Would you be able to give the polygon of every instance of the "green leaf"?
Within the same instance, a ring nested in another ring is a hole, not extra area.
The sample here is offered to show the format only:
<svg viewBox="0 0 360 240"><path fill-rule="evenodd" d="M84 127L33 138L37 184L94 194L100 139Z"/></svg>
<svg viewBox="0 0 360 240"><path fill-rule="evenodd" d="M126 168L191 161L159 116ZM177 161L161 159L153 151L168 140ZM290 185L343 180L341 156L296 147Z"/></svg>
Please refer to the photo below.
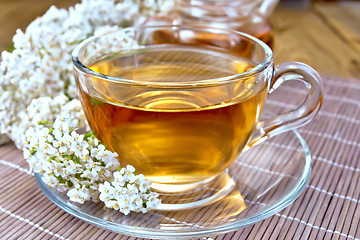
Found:
<svg viewBox="0 0 360 240"><path fill-rule="evenodd" d="M74 185L69 179L67 182L68 187L70 188L74 186Z"/></svg>
<svg viewBox="0 0 360 240"><path fill-rule="evenodd" d="M38 125L48 125L48 124L52 125L55 123L45 120L40 120L39 122L38 120Z"/></svg>
<svg viewBox="0 0 360 240"><path fill-rule="evenodd" d="M6 50L6 51L11 53L11 51L12 53L15 49L13 41L8 47Z"/></svg>
<svg viewBox="0 0 360 240"><path fill-rule="evenodd" d="M66 180L64 179L59 175L60 176L54 176L58 179L59 183L66 183Z"/></svg>
<svg viewBox="0 0 360 240"><path fill-rule="evenodd" d="M76 173L75 176L76 178L81 179L81 174L83 173Z"/></svg>
<svg viewBox="0 0 360 240"><path fill-rule="evenodd" d="M30 151L29 149L30 154L33 155L38 151L33 147Z"/></svg>
<svg viewBox="0 0 360 240"><path fill-rule="evenodd" d="M91 179L84 177L80 179L83 181L89 181L90 183Z"/></svg>
<svg viewBox="0 0 360 240"><path fill-rule="evenodd" d="M54 130L54 127L52 127L49 129L49 133L51 136Z"/></svg>
<svg viewBox="0 0 360 240"><path fill-rule="evenodd" d="M95 138L96 137L93 131L91 131L85 134L85 139L91 138Z"/></svg>
<svg viewBox="0 0 360 240"><path fill-rule="evenodd" d="M77 157L74 155L72 156L74 156L72 160L73 160L74 163L79 164L81 163L79 157Z"/></svg>
<svg viewBox="0 0 360 240"><path fill-rule="evenodd" d="M47 159L49 160L46 161L50 162L51 162L51 161L56 159L56 156L53 156Z"/></svg>

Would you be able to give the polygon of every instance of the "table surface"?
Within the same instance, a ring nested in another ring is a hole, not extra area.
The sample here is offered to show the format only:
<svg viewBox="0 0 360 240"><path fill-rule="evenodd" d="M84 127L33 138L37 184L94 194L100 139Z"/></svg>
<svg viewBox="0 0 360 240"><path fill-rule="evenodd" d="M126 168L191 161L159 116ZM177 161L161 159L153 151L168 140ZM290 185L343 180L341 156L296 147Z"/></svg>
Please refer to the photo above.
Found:
<svg viewBox="0 0 360 240"><path fill-rule="evenodd" d="M302 7L298 5L293 5L279 6L270 18L275 30L276 40L275 38L274 56L277 63L289 61L301 61L313 67L322 74L334 76L339 76L356 78L360 79L360 2L356 1L342 1L327 3L319 2L315 3L310 7ZM68 7L79 1L71 0L39 0L35 1L23 0L2 0L0 11L0 50L4 50L9 46L17 28L25 29L28 24L38 16L44 14L51 4L61 7Z"/></svg>
<svg viewBox="0 0 360 240"><path fill-rule="evenodd" d="M339 1L329 3L317 2L308 7L281 5L276 8L270 20L274 27L276 36L275 40L274 55L277 63L289 61L301 61L315 68L323 77L325 88L325 94L323 107L313 122L298 130L308 144L312 155L312 172L310 180L305 190L295 202L277 214L265 220L237 231L213 237L219 239L360 239L360 143L360 1ZM26 163L20 151L11 143L0 147L0 221L0 239L135 239L98 228L75 218L58 208L44 196L37 186L33 176L28 172ZM2 0L0 11L0 49L5 50L9 45L17 27L24 29L29 22L46 11L52 3L63 8L71 5L76 1L46 0L31 1L23 0ZM278 105L286 109L293 107L292 100L304 97L302 90L283 88L277 99L272 99L268 104ZM280 104L281 98L292 99L285 103Z"/></svg>

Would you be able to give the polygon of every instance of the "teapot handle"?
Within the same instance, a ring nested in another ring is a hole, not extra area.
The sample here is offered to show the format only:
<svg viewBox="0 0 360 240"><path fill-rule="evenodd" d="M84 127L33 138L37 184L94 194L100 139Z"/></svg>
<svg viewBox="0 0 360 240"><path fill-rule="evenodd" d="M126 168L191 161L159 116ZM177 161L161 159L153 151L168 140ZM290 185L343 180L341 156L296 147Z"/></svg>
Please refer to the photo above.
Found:
<svg viewBox="0 0 360 240"><path fill-rule="evenodd" d="M279 0L263 0L263 1L260 6L258 11L261 15L262 16L266 18L269 17L279 2Z"/></svg>

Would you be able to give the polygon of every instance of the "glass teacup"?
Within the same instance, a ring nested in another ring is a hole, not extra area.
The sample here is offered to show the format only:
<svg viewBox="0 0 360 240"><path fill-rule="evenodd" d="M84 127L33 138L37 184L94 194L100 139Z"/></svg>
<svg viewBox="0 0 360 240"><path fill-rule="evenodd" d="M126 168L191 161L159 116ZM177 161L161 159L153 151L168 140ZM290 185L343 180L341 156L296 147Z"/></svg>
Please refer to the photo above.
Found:
<svg viewBox="0 0 360 240"><path fill-rule="evenodd" d="M111 150L118 153L118 159L122 167L130 163L140 173L153 182L153 188L165 193L190 191L216 180L237 157L241 152L273 136L306 124L315 116L322 104L322 86L320 77L315 70L305 64L294 62L280 64L274 70L272 50L263 42L247 34L231 30L207 27L172 25L170 26L144 26L120 29L100 36L87 39L76 48L73 53L74 72L82 105L91 128L99 139ZM306 99L297 109L264 121L259 121L268 93L274 91L282 82L293 80L304 82L308 92ZM212 41L203 41L197 37L202 36Z"/></svg>

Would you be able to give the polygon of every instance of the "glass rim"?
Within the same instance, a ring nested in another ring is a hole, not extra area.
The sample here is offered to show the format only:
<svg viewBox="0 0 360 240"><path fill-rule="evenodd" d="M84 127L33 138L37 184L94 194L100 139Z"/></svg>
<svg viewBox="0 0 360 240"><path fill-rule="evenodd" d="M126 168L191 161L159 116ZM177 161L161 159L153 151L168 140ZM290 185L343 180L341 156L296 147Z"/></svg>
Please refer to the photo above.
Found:
<svg viewBox="0 0 360 240"><path fill-rule="evenodd" d="M129 84L134 86L138 86L160 88L189 88L200 87L215 86L237 81L240 79L246 79L259 74L272 64L273 55L272 51L268 45L255 37L243 32L235 31L235 30L204 26L192 25L158 25L154 26L141 26L121 28L106 33L98 36L93 36L86 39L76 46L72 52L72 59L73 67L86 74L89 74L104 81L119 84ZM129 79L120 78L100 73L91 69L85 64L81 62L79 54L81 50L87 46L90 43L96 40L116 32L125 32L130 29L136 30L143 28L162 28L160 29L168 28L173 30L175 28L189 30L215 30L234 34L238 35L260 47L264 53L265 56L261 63L258 64L249 70L241 73L213 79L203 79L190 82L162 82L140 81Z"/></svg>

